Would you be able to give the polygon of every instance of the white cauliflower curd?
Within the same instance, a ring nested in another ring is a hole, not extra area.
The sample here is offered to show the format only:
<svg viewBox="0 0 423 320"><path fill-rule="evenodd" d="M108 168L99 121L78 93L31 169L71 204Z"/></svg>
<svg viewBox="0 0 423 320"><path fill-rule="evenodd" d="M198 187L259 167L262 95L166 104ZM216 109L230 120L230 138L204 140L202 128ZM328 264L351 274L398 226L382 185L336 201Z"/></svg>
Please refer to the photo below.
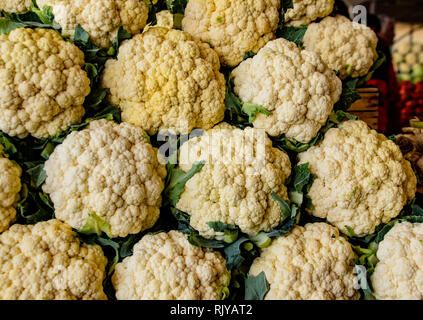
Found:
<svg viewBox="0 0 423 320"><path fill-rule="evenodd" d="M14 225L8 230L0 235L0 300L107 300L102 283L106 275L105 270L107 260L100 246L80 243L76 233L72 231L71 227L57 220L51 220L33 225Z"/></svg>
<svg viewBox="0 0 423 320"><path fill-rule="evenodd" d="M333 12L335 0L293 0L293 8L288 9L285 15L285 23L288 25L298 27L302 25L308 25L313 21L319 18L323 18L327 16Z"/></svg>
<svg viewBox="0 0 423 320"><path fill-rule="evenodd" d="M318 132L325 123L332 110L335 103L339 100L342 90L341 80L326 65L316 53L298 48L295 43L281 38L270 42L253 57L244 61L232 72L235 92L244 103L251 103L259 105L268 110L272 114L268 115L260 113L253 122L254 128L263 129L271 136L279 136L283 134L300 142L309 142Z"/></svg>
<svg viewBox="0 0 423 320"><path fill-rule="evenodd" d="M45 169L47 177L42 189L49 194L54 205L56 217L61 220L66 222L76 229L83 227L90 213L94 213L110 225L112 237L124 237L130 234L135 234L152 227L160 215L161 196L167 169L159 162L157 149L153 148L146 138L142 129L126 123L118 124L106 120L92 121L88 128L78 132L71 133L62 144L57 147L45 164Z"/></svg>
<svg viewBox="0 0 423 320"><path fill-rule="evenodd" d="M73 44L64 40L56 31L45 29L39 29L19 28L0 36L0 130L12 136L24 138L30 134L37 138L46 138L64 131L71 125L79 123L85 113L83 105L85 98L90 92L90 81L82 67L84 63L84 54Z"/></svg>
<svg viewBox="0 0 423 320"><path fill-rule="evenodd" d="M187 33L179 30L174 30L162 27L151 27L143 33L135 36L130 40L125 41L120 48L117 60L108 60L102 78L102 86L110 89L110 100L121 107L123 121L138 125L152 135L161 130L173 130L177 133L187 133L196 128L208 129L223 120L225 109L225 78L219 71L220 67L218 56L208 45L197 40Z"/></svg>
<svg viewBox="0 0 423 320"><path fill-rule="evenodd" d="M284 152L272 147L272 142L263 131L251 128L243 130L222 124L206 132L203 136L194 138L182 145L179 158L179 167L186 173L195 162L205 161L205 166L187 182L176 208L187 213L191 216L190 223L203 237L222 239L224 236L222 232L216 232L206 223L211 222L221 222L238 226L241 231L250 235L255 235L262 231L269 231L278 225L281 220L281 213L279 205L271 196L273 192L282 199L288 199L287 190L284 184L291 172L291 166L289 158Z"/></svg>
<svg viewBox="0 0 423 320"><path fill-rule="evenodd" d="M230 283L230 274L226 268L226 263L220 253L194 246L189 243L185 235L177 231L144 236L134 247L133 256L125 258L122 262L117 264L111 280L116 291L116 298L124 300L217 300L222 298L222 292Z"/></svg>
<svg viewBox="0 0 423 320"><path fill-rule="evenodd" d="M372 29L364 25L354 22L343 16L338 15L335 17L328 17L317 23L313 23L309 25L303 40L304 47L319 54L324 62L332 69L340 72L340 77L343 79L349 76L354 78L366 76L378 56L376 49L378 41L377 36Z"/></svg>
<svg viewBox="0 0 423 320"><path fill-rule="evenodd" d="M255 259L248 274L255 276L264 272L270 288L264 299L268 300L350 300L357 299L361 296L357 289L358 285L356 276L354 274L354 260L357 258L350 245L344 238L339 236L339 230L325 223L306 224L305 227L296 226L288 235L274 239L269 247L262 249L260 257Z"/></svg>
<svg viewBox="0 0 423 320"><path fill-rule="evenodd" d="M132 34L137 34L145 27L148 17L148 6L141 0L37 0L38 7L51 6L56 21L62 28L62 34L67 37L73 38L76 26L78 25L88 32L93 43L98 46L104 48L110 47L117 36L117 33L120 26Z"/></svg>
<svg viewBox="0 0 423 320"><path fill-rule="evenodd" d="M229 66L236 66L242 61L245 54L251 51L255 53L269 41L274 39L279 20L279 15L280 1L276 0L234 0L230 1L222 0L190 0L187 5L182 23L183 30L188 32L205 42L209 43L216 51L219 55L222 63Z"/></svg>
<svg viewBox="0 0 423 320"><path fill-rule="evenodd" d="M399 214L404 206L414 197L416 190L416 178L410 164L403 156L399 148L395 143L384 136L369 128L367 124L361 121L350 120L340 124L338 128L332 128L326 134L323 141L303 153L299 154L300 163L309 163L310 172L317 176L308 194L312 201L311 214L320 218L325 218L345 233L349 233L347 227L351 227L356 235L363 236L373 233L379 224L388 222Z"/></svg>

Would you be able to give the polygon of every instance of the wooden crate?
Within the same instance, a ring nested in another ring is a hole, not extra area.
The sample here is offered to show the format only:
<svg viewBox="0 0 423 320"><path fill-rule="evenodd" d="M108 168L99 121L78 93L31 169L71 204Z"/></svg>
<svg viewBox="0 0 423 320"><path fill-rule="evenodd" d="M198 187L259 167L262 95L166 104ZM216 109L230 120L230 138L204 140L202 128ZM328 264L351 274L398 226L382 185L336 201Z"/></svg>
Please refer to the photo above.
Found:
<svg viewBox="0 0 423 320"><path fill-rule="evenodd" d="M356 90L361 95L361 99L355 102L348 111L350 113L359 117L363 121L367 123L370 127L376 130L378 129L379 109L378 111L379 105L379 90L376 88L372 88L361 88Z"/></svg>

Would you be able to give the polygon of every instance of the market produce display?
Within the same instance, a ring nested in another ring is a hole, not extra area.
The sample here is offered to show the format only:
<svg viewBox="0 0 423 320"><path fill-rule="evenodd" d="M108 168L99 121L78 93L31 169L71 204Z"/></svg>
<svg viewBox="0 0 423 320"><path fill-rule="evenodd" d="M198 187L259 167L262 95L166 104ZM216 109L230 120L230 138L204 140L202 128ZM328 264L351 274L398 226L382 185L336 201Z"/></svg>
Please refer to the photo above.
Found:
<svg viewBox="0 0 423 320"><path fill-rule="evenodd" d="M333 0L244 1L192 0L77 0L0 1L0 300L13 299L209 300L316 299L334 300L377 299L423 299L422 275L423 265L422 229L423 213L415 198L417 179L409 160L416 165L417 134L406 153L401 136L386 138L347 111L360 96L355 88L366 83L383 60L373 31L338 15Z"/></svg>

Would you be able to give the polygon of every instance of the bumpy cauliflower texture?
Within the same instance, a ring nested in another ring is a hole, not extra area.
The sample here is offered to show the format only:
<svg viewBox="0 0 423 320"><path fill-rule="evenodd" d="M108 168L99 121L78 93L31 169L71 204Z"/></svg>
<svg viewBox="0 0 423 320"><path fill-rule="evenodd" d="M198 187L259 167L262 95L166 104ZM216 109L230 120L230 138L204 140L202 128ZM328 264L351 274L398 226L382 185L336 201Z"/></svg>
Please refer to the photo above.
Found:
<svg viewBox="0 0 423 320"><path fill-rule="evenodd" d="M310 24L305 35L303 40L305 48L319 54L327 65L334 70L340 72L340 77L343 79L349 76L354 77L352 78L366 76L370 69L377 58L376 48L378 41L376 34L367 26L354 22L343 16L338 15L335 17L327 17L320 22Z"/></svg>
<svg viewBox="0 0 423 320"><path fill-rule="evenodd" d="M423 300L423 223L417 223L403 222L395 225L385 236L383 241L379 243L377 254L379 261L371 277L373 292L377 299L394 300Z"/></svg>
<svg viewBox="0 0 423 320"><path fill-rule="evenodd" d="M119 105L122 110L122 120L140 126L150 134L155 134L162 129L172 129L179 133L186 133L197 127L208 129L223 119L225 108L224 100L225 96L225 78L219 71L220 65L217 54L207 45L194 39L186 32L159 27L152 27L143 33L123 43L119 51L118 60L108 60L102 79L103 86L110 89L110 98L112 102Z"/></svg>
<svg viewBox="0 0 423 320"><path fill-rule="evenodd" d="M327 132L323 141L318 145L299 155L300 163L310 163L310 171L317 176L309 192L312 203L312 215L326 219L344 232L348 232L345 226L350 226L359 237L373 232L380 223L386 223L397 216L407 202L413 198L416 191L416 178L408 161L404 159L398 146L393 142L370 128L364 122L351 120L343 123L337 128L332 128Z"/></svg>
<svg viewBox="0 0 423 320"><path fill-rule="evenodd" d="M4 148L0 144L0 233L6 230L9 226L15 219L16 215L16 211L15 207L19 199L19 193L21 189L21 185L20 178L22 171L19 166L8 159L1 156L2 149Z"/></svg>
<svg viewBox="0 0 423 320"><path fill-rule="evenodd" d="M274 33L277 28L279 20L279 15L280 1L276 0L235 0L231 1L221 0L190 0L185 11L185 16L182 22L183 30L188 32L206 42L210 43L219 55L222 63L229 66L236 66L242 61L245 54L251 51L256 53L261 48L269 41L275 37Z"/></svg>
<svg viewBox="0 0 423 320"><path fill-rule="evenodd" d="M332 70L327 67L316 53L298 48L295 43L281 38L268 43L257 55L244 61L232 72L235 86L234 90L243 102L259 104L271 112L270 116L260 113L253 123L255 128L264 129L272 136L277 136L284 134L301 142L309 142L325 123L335 104L339 99L342 91L342 83Z"/></svg>
<svg viewBox="0 0 423 320"><path fill-rule="evenodd" d="M19 28L7 34L0 35L0 129L10 135L23 138L30 134L37 138L45 138L58 133L81 120L85 112L83 105L85 98L90 93L90 81L85 71L81 67L84 63L84 54L74 45L63 40L59 33L45 29L31 29Z"/></svg>
<svg viewBox="0 0 423 320"><path fill-rule="evenodd" d="M94 245L81 244L77 236L69 226L57 220L51 220L46 222L41 222L33 226L14 225L7 231L0 235L0 299L14 300L18 299L29 300L49 300L56 299L65 300L82 299L103 300L107 298L103 291L102 281L105 277L105 269L107 261L100 246Z"/></svg>
<svg viewBox="0 0 423 320"><path fill-rule="evenodd" d="M147 141L142 130L129 124L118 124L105 120L93 121L86 130L71 133L60 146L58 146L45 164L47 178L42 190L49 193L54 204L56 217L68 223L74 228L79 229L84 225L90 213L94 213L110 224L112 237L125 236L138 233L153 226L159 216L161 201L161 192L164 187L164 179L166 175L166 169L159 163L157 149L153 148Z"/></svg>
<svg viewBox="0 0 423 320"><path fill-rule="evenodd" d="M289 8L285 14L285 24L298 27L302 25L307 25L311 22L319 18L323 18L327 16L332 13L334 6L335 0L293 0L293 4L294 8Z"/></svg>
<svg viewBox="0 0 423 320"><path fill-rule="evenodd" d="M6 12L11 12L22 13L26 12L30 8L32 4L32 0L0 0L0 11L4 10Z"/></svg>
<svg viewBox="0 0 423 320"><path fill-rule="evenodd" d="M270 197L273 191L282 199L287 199L287 191L284 184L291 171L289 157L281 151L272 147L272 142L266 135L264 131L248 128L243 131L226 124L222 124L207 132L203 136L192 139L182 145L179 160L179 166L184 171L188 171L194 163L201 161L206 162L203 168L188 181L176 207L181 210L191 215L190 223L203 237L221 239L225 236L220 232L216 232L208 226L206 222L222 222L239 226L242 231L250 235L255 235L261 231L269 231L278 225L281 219L281 212L278 203Z"/></svg>
<svg viewBox="0 0 423 320"><path fill-rule="evenodd" d="M340 237L337 229L325 223L312 223L303 227L297 226L287 236L275 238L269 247L262 250L260 257L254 260L249 273L254 276L264 272L271 288L264 299L268 300L348 300L357 299L361 296L357 290L357 280L354 274L354 261L356 257L351 246L344 238Z"/></svg>
<svg viewBox="0 0 423 320"><path fill-rule="evenodd" d="M226 263L220 253L194 246L189 243L185 235L177 231L171 231L167 233L161 233L154 235L145 235L134 247L134 252L133 256L125 258L122 263L117 264L112 278L112 282L116 290L117 299L150 300L215 300L221 298L222 289L229 285L230 275L226 268Z"/></svg>
<svg viewBox="0 0 423 320"><path fill-rule="evenodd" d="M55 21L62 26L62 35L73 38L76 26L79 25L87 31L93 43L100 47L106 48L111 46L117 35L119 27L123 26L125 30L133 34L137 34L145 27L148 17L148 6L141 0L44 0L37 0L39 7L48 6L52 7L53 13L55 17Z"/></svg>

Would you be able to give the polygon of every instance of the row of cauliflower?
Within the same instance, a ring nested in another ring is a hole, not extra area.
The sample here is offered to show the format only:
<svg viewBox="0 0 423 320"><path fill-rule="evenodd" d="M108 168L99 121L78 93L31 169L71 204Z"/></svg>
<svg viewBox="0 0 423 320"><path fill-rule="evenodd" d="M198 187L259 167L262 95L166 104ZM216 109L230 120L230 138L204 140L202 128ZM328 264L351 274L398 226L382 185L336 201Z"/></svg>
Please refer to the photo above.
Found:
<svg viewBox="0 0 423 320"><path fill-rule="evenodd" d="M166 12L158 13L158 26L146 26L148 6L139 0L93 1L38 1L39 6L50 5L65 37L72 37L76 25L82 25L97 46L109 47L120 25L135 35L121 45L117 58L108 61L101 77L101 86L110 89L108 99L121 108L123 124L105 120L92 121L86 129L70 133L43 165L47 178L41 189L51 197L57 219L30 225L14 224L21 185L21 167L3 156L0 161L0 299L106 299L103 289L107 262L100 246L81 243L73 229L81 229L93 212L110 226L110 238L123 237L150 229L159 217L167 172L162 158L146 137L168 129L178 133L188 133L196 127L207 131L183 144L179 154L179 168L186 172L203 160L205 165L186 183L175 208L190 214L190 225L207 239L219 239L223 236L211 228L208 222L220 222L236 226L249 237L274 229L282 220L280 208L272 193L284 200L289 200L286 182L293 169L288 155L273 146L270 138L252 139L264 131L273 138L282 135L305 143L313 139L327 120L342 92L341 78L366 76L376 58L377 36L369 29L340 16L325 18L333 10L333 0L294 1L294 7L285 13L286 22L293 25L310 24L304 38L305 51L283 38L274 40L281 9L280 1L189 1L182 22L183 31L172 29L173 17ZM310 171L317 176L308 194L312 201L311 214L329 222L296 226L288 235L276 238L251 265L250 275L256 275L263 271L270 286L266 299L356 299L360 296L354 271L356 256L347 240L338 233L352 230L360 237L373 233L376 227L397 217L416 192L416 178L411 167L395 144L360 121L351 120L329 130L319 144L298 155L299 163L309 163ZM84 101L90 90L90 81L84 69L84 53L54 30L19 28L0 36L0 130L12 137L48 138L81 121L85 112ZM117 299L218 299L225 295L231 277L220 252L193 246L180 231L145 235L135 246L132 255L116 265L112 280ZM376 297L382 299L423 298L423 225L405 222L395 225L378 247L378 263L371 279ZM244 103L264 107L267 112L257 114L251 127L242 130L222 121L224 117L226 85L220 66L235 67L232 72L234 91ZM0 10L25 11L32 1L0 1ZM240 157L242 161L219 161L210 150L219 150L221 154ZM262 162L240 151L245 144L264 157ZM243 61L244 54L251 51L258 54ZM320 23L310 23L317 18L323 18Z"/></svg>

